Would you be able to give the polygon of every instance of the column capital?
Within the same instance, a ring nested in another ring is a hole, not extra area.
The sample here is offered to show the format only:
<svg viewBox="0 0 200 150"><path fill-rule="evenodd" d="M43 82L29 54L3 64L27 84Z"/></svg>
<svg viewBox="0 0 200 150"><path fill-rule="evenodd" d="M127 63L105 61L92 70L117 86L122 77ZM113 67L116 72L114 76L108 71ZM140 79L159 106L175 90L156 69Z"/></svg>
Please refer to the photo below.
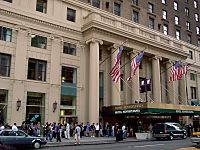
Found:
<svg viewBox="0 0 200 150"><path fill-rule="evenodd" d="M148 59L151 60L158 60L156 59L162 60L162 57L160 56L154 56Z"/></svg>
<svg viewBox="0 0 200 150"><path fill-rule="evenodd" d="M96 38L92 38L88 40L87 39L86 44L92 43L90 42L95 43L98 42L101 46L103 44L103 40L95 39Z"/></svg>

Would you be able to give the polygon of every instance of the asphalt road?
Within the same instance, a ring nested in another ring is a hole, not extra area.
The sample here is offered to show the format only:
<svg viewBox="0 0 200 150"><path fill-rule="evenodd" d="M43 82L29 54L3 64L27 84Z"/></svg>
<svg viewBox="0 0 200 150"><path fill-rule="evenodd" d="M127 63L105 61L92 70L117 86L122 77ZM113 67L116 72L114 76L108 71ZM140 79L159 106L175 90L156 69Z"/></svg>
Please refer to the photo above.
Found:
<svg viewBox="0 0 200 150"><path fill-rule="evenodd" d="M67 150L65 149L74 150L142 150L140 149L145 150L195 150L195 144L193 144L191 143L189 137L188 139L182 140L164 141L149 141L137 142L119 143L112 144L90 145L84 145L74 146L56 147L44 147L40 150ZM196 149L199 150L200 150L200 149Z"/></svg>

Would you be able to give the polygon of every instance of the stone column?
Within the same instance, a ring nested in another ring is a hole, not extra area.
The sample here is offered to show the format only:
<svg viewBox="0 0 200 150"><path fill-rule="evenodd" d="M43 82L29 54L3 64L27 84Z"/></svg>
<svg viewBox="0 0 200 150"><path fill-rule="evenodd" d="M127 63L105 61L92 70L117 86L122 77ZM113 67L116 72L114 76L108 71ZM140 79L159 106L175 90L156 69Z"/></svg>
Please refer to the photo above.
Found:
<svg viewBox="0 0 200 150"><path fill-rule="evenodd" d="M160 74L160 58L156 56L152 58L152 75L153 91L153 100L156 102L161 102L161 89Z"/></svg>
<svg viewBox="0 0 200 150"><path fill-rule="evenodd" d="M92 123L94 122L95 123L99 122L99 44L102 44L102 41L97 41L99 40L92 39L92 40L85 42L90 44L89 68L89 103L89 122Z"/></svg>
<svg viewBox="0 0 200 150"><path fill-rule="evenodd" d="M124 83L124 91L123 92L125 95L126 104L131 104L132 99L131 95L132 89L130 84L132 84L130 82L126 80L130 75L131 73L131 66L130 68L131 62L129 62L129 63L124 66L125 68L124 78L125 76L124 81L125 79L126 83ZM131 61L131 57L129 53L126 57L126 61L130 60Z"/></svg>
<svg viewBox="0 0 200 150"><path fill-rule="evenodd" d="M200 101L200 73L197 73L197 99L199 99ZM186 77L186 79L187 79L187 78ZM186 82L187 82L187 81L186 80Z"/></svg>
<svg viewBox="0 0 200 150"><path fill-rule="evenodd" d="M175 86L173 81L169 82L170 75L170 71L172 66L173 65L171 61L167 61L169 62L166 62L167 78L167 103L175 104L175 94L174 89L175 91Z"/></svg>
<svg viewBox="0 0 200 150"><path fill-rule="evenodd" d="M131 80L132 88L132 99L131 103L135 103L136 100L140 100L140 89L139 74L139 66L136 71L134 76L133 77L132 82ZM132 58L136 57L137 54L136 53L132 53L131 55L131 59Z"/></svg>
<svg viewBox="0 0 200 150"><path fill-rule="evenodd" d="M178 103L185 105L187 105L187 101L186 86L186 79L184 75L180 81L179 79L179 90L180 96L179 97L177 105L178 104L180 104Z"/></svg>
<svg viewBox="0 0 200 150"><path fill-rule="evenodd" d="M120 93L120 78L119 81L117 83L112 81L111 79L111 83L112 85L111 88L111 105L119 105L121 104ZM116 57L119 51L119 48L115 43L112 48L111 46L111 68L113 68L114 64L114 60Z"/></svg>

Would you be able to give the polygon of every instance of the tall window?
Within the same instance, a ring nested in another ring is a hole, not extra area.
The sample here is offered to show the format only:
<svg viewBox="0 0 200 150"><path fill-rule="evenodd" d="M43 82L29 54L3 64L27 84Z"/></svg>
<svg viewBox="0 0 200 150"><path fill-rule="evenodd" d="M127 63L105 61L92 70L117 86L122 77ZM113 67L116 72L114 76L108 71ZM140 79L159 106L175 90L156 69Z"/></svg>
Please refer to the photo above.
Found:
<svg viewBox="0 0 200 150"><path fill-rule="evenodd" d="M29 57L28 66L28 77L26 78L33 80L46 81L46 66L47 62L46 61L38 60L30 58Z"/></svg>
<svg viewBox="0 0 200 150"><path fill-rule="evenodd" d="M176 36L175 34L176 38L176 39L180 40L180 30L177 30L176 28Z"/></svg>
<svg viewBox="0 0 200 150"><path fill-rule="evenodd" d="M190 87L191 89L191 99L197 99L196 88L197 87Z"/></svg>
<svg viewBox="0 0 200 150"><path fill-rule="evenodd" d="M0 53L0 76L4 76L9 77L10 75L10 70L11 60L11 56L9 55Z"/></svg>
<svg viewBox="0 0 200 150"><path fill-rule="evenodd" d="M189 59L193 59L193 51L189 50Z"/></svg>
<svg viewBox="0 0 200 150"><path fill-rule="evenodd" d="M121 74L120 83L120 90L123 91L124 89L124 81L123 83L124 76L125 75Z"/></svg>
<svg viewBox="0 0 200 150"><path fill-rule="evenodd" d="M199 19L199 14L195 14L195 19L198 23Z"/></svg>
<svg viewBox="0 0 200 150"><path fill-rule="evenodd" d="M195 0L194 1L194 8L198 8L198 2Z"/></svg>
<svg viewBox="0 0 200 150"><path fill-rule="evenodd" d="M76 10L70 9L72 8L67 8L67 20L70 21L75 22L76 18Z"/></svg>
<svg viewBox="0 0 200 150"><path fill-rule="evenodd" d="M120 16L121 14L121 5L117 3L114 3L114 14Z"/></svg>
<svg viewBox="0 0 200 150"><path fill-rule="evenodd" d="M7 120L7 108L8 104L7 106L8 102L8 90L2 89L0 89L0 108L1 112L0 123L4 124L3 123Z"/></svg>
<svg viewBox="0 0 200 150"><path fill-rule="evenodd" d="M36 7L36 11L42 12L43 13L47 13L47 0L37 0Z"/></svg>
<svg viewBox="0 0 200 150"><path fill-rule="evenodd" d="M190 34L188 34L187 37L187 42L191 44L192 42L192 38Z"/></svg>
<svg viewBox="0 0 200 150"><path fill-rule="evenodd" d="M178 4L175 0L174 3L174 10L178 10Z"/></svg>
<svg viewBox="0 0 200 150"><path fill-rule="evenodd" d="M167 11L166 10L162 10L162 15L163 19L167 19Z"/></svg>
<svg viewBox="0 0 200 150"><path fill-rule="evenodd" d="M148 12L153 13L154 11L154 5L152 3L148 3Z"/></svg>
<svg viewBox="0 0 200 150"><path fill-rule="evenodd" d="M186 21L186 26L187 30L190 30L190 22Z"/></svg>
<svg viewBox="0 0 200 150"><path fill-rule="evenodd" d="M189 16L189 9L187 8L185 8L185 15L188 16Z"/></svg>
<svg viewBox="0 0 200 150"><path fill-rule="evenodd" d="M7 41L7 42L11 42L12 36L12 29L11 29L4 27L0 26L0 40Z"/></svg>
<svg viewBox="0 0 200 150"><path fill-rule="evenodd" d="M99 8L100 8L100 0L92 0L92 6Z"/></svg>
<svg viewBox="0 0 200 150"><path fill-rule="evenodd" d="M196 34L200 34L200 28L198 27L196 27Z"/></svg>
<svg viewBox="0 0 200 150"><path fill-rule="evenodd" d="M133 21L137 23L139 22L139 13L135 11L133 11Z"/></svg>
<svg viewBox="0 0 200 150"><path fill-rule="evenodd" d="M64 42L63 47L63 53L72 55L76 55L76 45L74 44Z"/></svg>
<svg viewBox="0 0 200 150"><path fill-rule="evenodd" d="M198 39L197 46L200 47L200 39Z"/></svg>
<svg viewBox="0 0 200 150"><path fill-rule="evenodd" d="M37 35L32 34L31 37L31 46L39 48L46 49L47 47L47 39L48 38Z"/></svg>
<svg viewBox="0 0 200 150"><path fill-rule="evenodd" d="M162 4L166 4L166 0L161 0Z"/></svg>
<svg viewBox="0 0 200 150"><path fill-rule="evenodd" d="M138 6L138 0L132 0L132 3L137 6Z"/></svg>
<svg viewBox="0 0 200 150"><path fill-rule="evenodd" d="M196 79L195 78L195 74L194 73L190 73L190 80L195 81Z"/></svg>
<svg viewBox="0 0 200 150"><path fill-rule="evenodd" d="M179 23L179 17L177 16L175 16L175 24L178 25Z"/></svg>
<svg viewBox="0 0 200 150"><path fill-rule="evenodd" d="M150 17L149 18L149 28L154 29L154 19Z"/></svg>
<svg viewBox="0 0 200 150"><path fill-rule="evenodd" d="M164 24L163 27L163 33L166 35L168 35L168 25Z"/></svg>
<svg viewBox="0 0 200 150"><path fill-rule="evenodd" d="M76 84L77 83L76 79L77 73L77 69L75 68L70 67L62 66L62 83L67 83Z"/></svg>

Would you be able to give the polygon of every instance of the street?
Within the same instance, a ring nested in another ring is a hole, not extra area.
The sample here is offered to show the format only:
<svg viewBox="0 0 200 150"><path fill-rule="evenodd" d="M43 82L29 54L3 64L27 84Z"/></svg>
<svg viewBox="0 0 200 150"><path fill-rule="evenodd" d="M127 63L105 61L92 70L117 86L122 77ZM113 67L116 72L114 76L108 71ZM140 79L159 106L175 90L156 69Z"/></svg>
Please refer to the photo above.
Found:
<svg viewBox="0 0 200 150"><path fill-rule="evenodd" d="M70 146L58 147L45 147L41 149L44 150L64 150L68 149L73 150L110 150L147 150L196 150L196 149L198 150L198 148L194 148L195 146L195 144L191 143L190 139L189 138L185 140L161 141L149 141L135 142L121 143L109 144L91 145Z"/></svg>

